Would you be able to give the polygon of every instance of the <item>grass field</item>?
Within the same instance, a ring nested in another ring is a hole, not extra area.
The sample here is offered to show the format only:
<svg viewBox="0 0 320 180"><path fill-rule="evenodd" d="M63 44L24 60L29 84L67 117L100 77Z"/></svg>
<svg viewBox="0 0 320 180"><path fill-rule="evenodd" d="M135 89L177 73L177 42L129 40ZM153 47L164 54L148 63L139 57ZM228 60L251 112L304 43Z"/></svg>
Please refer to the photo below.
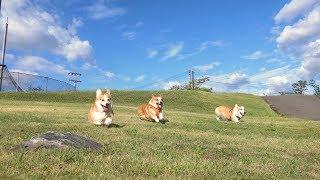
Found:
<svg viewBox="0 0 320 180"><path fill-rule="evenodd" d="M139 103L148 101L150 94L160 92L114 91L113 96L116 118L114 123L120 126L110 128L93 126L87 123L86 119L89 107L94 98L94 93L90 92L74 93L56 93L52 94L38 93L0 93L0 179L9 178L53 179L58 178L113 178L117 177L124 178L192 178L200 179L207 178L235 178L262 179L320 178L320 122L286 118L276 115L261 98L252 95L240 94L213 94L204 92L170 91L163 91L165 103L165 114L169 121L166 125L142 121L137 118L136 108ZM47 131L72 132L94 139L103 144L103 149L99 151L75 150L47 150L43 149L21 153L12 153L7 150L15 144ZM237 103L246 106L248 113L240 124L214 121L213 116L214 107L221 104L230 105Z"/></svg>

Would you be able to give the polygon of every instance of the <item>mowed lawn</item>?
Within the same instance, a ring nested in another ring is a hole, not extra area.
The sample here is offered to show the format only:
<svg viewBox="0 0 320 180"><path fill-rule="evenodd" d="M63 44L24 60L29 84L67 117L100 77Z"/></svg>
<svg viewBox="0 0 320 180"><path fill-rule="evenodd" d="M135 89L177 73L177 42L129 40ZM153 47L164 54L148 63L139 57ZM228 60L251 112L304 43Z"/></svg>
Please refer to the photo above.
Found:
<svg viewBox="0 0 320 180"><path fill-rule="evenodd" d="M320 122L279 117L267 106L261 98L250 95L238 94L215 94L200 92L163 92L165 100L165 114L169 121L166 125L138 120L136 113L136 105L144 101L148 101L150 94L159 92L132 92L118 91L113 94L116 117L114 123L117 125L109 128L93 126L86 121L90 103L94 98L94 93L90 92L84 93L40 94L0 94L0 179L9 178L53 179L58 178L86 178L90 179L101 178L178 178L182 179L189 178L235 178L262 179L320 178ZM71 132L91 138L103 144L103 149L99 151L77 150L73 149L65 150L52 150L40 149L35 151L21 152L9 152L10 147L16 144L47 131ZM230 105L237 102L247 107L248 113L240 124L215 121L213 116L214 108L218 104L225 104Z"/></svg>

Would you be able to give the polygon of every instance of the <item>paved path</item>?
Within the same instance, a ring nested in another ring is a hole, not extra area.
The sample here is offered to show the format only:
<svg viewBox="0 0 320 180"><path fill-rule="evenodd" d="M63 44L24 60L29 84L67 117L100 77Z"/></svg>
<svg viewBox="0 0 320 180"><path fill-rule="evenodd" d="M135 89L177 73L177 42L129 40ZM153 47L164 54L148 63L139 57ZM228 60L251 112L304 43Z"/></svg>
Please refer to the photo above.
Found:
<svg viewBox="0 0 320 180"><path fill-rule="evenodd" d="M268 96L263 98L268 102L268 103L272 109L281 114L290 117L295 117L304 119L319 120L320 120L320 98L313 96L290 95L284 95L286 96Z"/></svg>

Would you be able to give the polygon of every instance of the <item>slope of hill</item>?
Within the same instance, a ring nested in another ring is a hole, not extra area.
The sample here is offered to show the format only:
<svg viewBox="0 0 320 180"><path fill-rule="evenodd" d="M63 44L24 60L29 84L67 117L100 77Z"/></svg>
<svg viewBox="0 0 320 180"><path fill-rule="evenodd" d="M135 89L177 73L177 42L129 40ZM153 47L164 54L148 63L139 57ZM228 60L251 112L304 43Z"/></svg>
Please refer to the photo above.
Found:
<svg viewBox="0 0 320 180"><path fill-rule="evenodd" d="M114 91L115 111L114 126L109 128L88 124L87 116L90 105L94 98L94 92L66 93L0 93L0 179L137 179L248 179L320 179L320 124L316 121L302 121L298 119L286 118L276 115L260 97L243 94L214 94L202 92L172 91L164 92L138 91ZM48 131L69 132L88 137L101 143L104 148L100 151L93 151L72 149L62 150L53 150L39 149L35 151L23 152L12 152L8 151L12 146ZM143 121L138 118L136 111L136 107L139 103L147 101L152 93L162 93L166 99L165 116L170 121L164 124ZM213 107L222 104L231 105L235 103L244 104L249 112L239 124L213 120Z"/></svg>
<svg viewBox="0 0 320 180"><path fill-rule="evenodd" d="M165 101L165 110L174 110L201 113L213 113L215 108L220 105L225 105L232 106L236 103L245 106L249 114L253 116L277 116L269 107L262 98L253 95L245 94L238 94L222 93L216 94L200 91L112 91L113 100L115 105L137 106L142 103L148 102L152 94L162 94ZM71 92L69 93L0 93L0 99L5 99L26 101L57 102L80 103L92 103L95 97L94 92Z"/></svg>

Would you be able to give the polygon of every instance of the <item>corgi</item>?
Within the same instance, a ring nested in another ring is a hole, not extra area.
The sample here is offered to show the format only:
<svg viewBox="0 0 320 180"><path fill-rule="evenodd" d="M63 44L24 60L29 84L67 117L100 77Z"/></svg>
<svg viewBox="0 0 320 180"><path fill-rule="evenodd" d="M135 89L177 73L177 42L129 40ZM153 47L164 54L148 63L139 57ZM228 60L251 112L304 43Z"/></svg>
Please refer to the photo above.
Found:
<svg viewBox="0 0 320 180"><path fill-rule="evenodd" d="M162 96L161 95L159 96L152 95L150 100L149 103L142 104L142 105L138 107L138 114L140 118L140 119L147 120L153 120L158 123L163 120L164 120L163 109L163 105L164 105Z"/></svg>
<svg viewBox="0 0 320 180"><path fill-rule="evenodd" d="M239 121L246 113L244 106L238 106L236 103L232 110L231 108L224 106L220 106L215 109L215 113L217 121L218 120L224 120L236 122L240 122Z"/></svg>
<svg viewBox="0 0 320 180"><path fill-rule="evenodd" d="M94 103L92 104L88 117L89 122L90 122L96 125L104 125L108 126L111 125L114 115L112 107L112 103L111 94L110 90L108 90L104 93L99 89L97 89L96 94L96 99Z"/></svg>

